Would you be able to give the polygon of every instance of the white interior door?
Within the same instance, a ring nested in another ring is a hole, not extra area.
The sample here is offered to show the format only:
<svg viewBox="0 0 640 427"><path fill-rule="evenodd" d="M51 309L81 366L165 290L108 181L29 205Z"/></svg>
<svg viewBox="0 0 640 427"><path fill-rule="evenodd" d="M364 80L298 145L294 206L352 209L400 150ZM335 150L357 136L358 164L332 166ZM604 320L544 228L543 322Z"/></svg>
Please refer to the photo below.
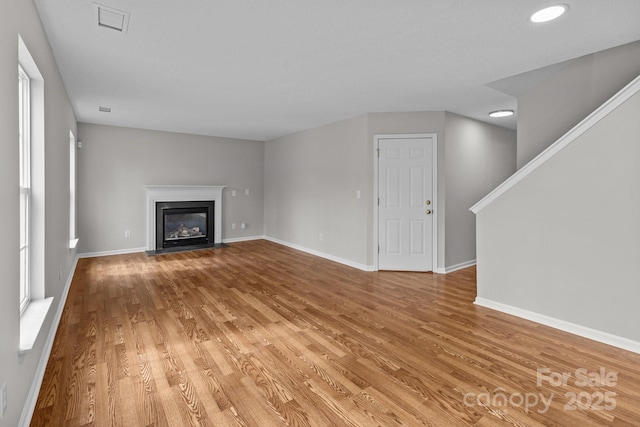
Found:
<svg viewBox="0 0 640 427"><path fill-rule="evenodd" d="M433 149L434 139L430 137L382 138L378 140L379 155L378 160L378 193L379 197L378 214L378 268L382 270L433 271L433 221L434 217L433 184Z"/></svg>

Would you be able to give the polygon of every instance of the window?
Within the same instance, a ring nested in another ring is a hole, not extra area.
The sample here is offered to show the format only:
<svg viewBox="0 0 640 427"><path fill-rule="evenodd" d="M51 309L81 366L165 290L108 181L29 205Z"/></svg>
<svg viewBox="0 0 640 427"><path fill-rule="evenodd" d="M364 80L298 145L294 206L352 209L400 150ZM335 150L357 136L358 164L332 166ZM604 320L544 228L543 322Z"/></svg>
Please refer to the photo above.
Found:
<svg viewBox="0 0 640 427"><path fill-rule="evenodd" d="M45 188L45 137L44 118L45 114L44 93L44 79L22 38L18 35L18 88L19 98L17 104L19 111L18 120L19 168L20 253L19 260L20 292L20 339L18 352L21 356L33 348L53 301L53 297L46 297L45 290Z"/></svg>
<svg viewBox="0 0 640 427"><path fill-rule="evenodd" d="M19 164L20 206L20 313L24 312L31 298L30 247L31 203L31 139L30 124L31 112L30 89L30 78L19 64L18 71L19 105Z"/></svg>
<svg viewBox="0 0 640 427"><path fill-rule="evenodd" d="M76 247L78 240L76 234L76 157L77 149L75 136L71 130L70 132L69 155L69 205L69 240L70 238L69 246L72 250Z"/></svg>

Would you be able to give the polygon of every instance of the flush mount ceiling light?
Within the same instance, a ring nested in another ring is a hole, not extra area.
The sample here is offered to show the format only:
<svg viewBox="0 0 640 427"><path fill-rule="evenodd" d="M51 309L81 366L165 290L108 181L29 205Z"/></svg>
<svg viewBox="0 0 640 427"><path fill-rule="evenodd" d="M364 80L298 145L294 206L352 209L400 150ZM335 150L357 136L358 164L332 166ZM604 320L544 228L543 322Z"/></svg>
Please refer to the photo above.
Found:
<svg viewBox="0 0 640 427"><path fill-rule="evenodd" d="M540 10L536 12L529 17L530 21L534 23L541 23L550 21L555 19L559 17L565 13L568 9L568 5L564 4L558 4Z"/></svg>
<svg viewBox="0 0 640 427"><path fill-rule="evenodd" d="M499 110L489 113L489 115L490 117L495 118L499 118L506 117L510 116L514 114L514 111L512 110Z"/></svg>

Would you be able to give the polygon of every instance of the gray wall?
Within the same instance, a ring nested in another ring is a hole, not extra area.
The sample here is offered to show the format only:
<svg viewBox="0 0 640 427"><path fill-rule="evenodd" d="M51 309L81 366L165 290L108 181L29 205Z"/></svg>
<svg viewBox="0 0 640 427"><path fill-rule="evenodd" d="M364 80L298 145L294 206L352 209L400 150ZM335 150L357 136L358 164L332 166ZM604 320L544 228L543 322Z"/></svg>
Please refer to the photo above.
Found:
<svg viewBox="0 0 640 427"><path fill-rule="evenodd" d="M5 0L2 6L3 12L0 16L0 143L3 151L0 160L0 217L5 230L0 245L0 269L2 273L0 307L0 384L7 381L8 399L8 409L0 426L16 427L29 393L39 362L44 354L44 345L51 328L54 315L58 309L65 284L73 266L76 251L68 249L69 231L69 130L76 132L75 117L33 2L20 0ZM45 117L44 180L44 235L32 236L37 239L44 239L44 271L40 280L44 280L45 296L55 298L34 348L20 360L18 356L19 334L19 261L18 257L19 233L18 131L17 71L18 61L18 33L22 37L44 78Z"/></svg>
<svg viewBox="0 0 640 427"><path fill-rule="evenodd" d="M476 258L476 216L468 209L516 171L516 132L511 130L491 125L451 113L446 113L446 156L444 171L446 181L445 258L447 267L463 264Z"/></svg>
<svg viewBox="0 0 640 427"><path fill-rule="evenodd" d="M365 266L367 263L367 249L368 225L366 220L370 209L370 198L368 189L370 184L369 165L372 159L367 141L366 114L268 141L265 146L265 236ZM356 191L361 191L361 199L356 198Z"/></svg>
<svg viewBox="0 0 640 427"><path fill-rule="evenodd" d="M640 41L625 45L581 57L573 62L530 92L518 98L518 107L517 164L518 170L577 124L589 114L640 74Z"/></svg>
<svg viewBox="0 0 640 427"><path fill-rule="evenodd" d="M263 235L263 204L264 142L211 137L80 123L77 136L84 146L78 153L78 233L80 240L78 251L84 253L119 251L146 247L146 194L143 186L156 184L193 185L227 185L223 192L223 240ZM125 230L131 230L131 238L124 238ZM244 230L239 227L243 221L249 226ZM230 225L237 222L237 229L232 230ZM235 197L231 196L233 189L237 192ZM249 196L245 195L245 189L249 189Z"/></svg>
<svg viewBox="0 0 640 427"><path fill-rule="evenodd" d="M438 269L475 260L475 219L468 209L507 177L515 171L516 137L515 132L445 112L400 112L396 113L372 113L267 141L265 148L265 234L269 237L345 260L364 268L374 265L373 242L373 148L374 134L436 133L438 137L438 198L433 205L438 211ZM356 199L355 194L360 189L362 198Z"/></svg>
<svg viewBox="0 0 640 427"><path fill-rule="evenodd" d="M445 157L445 112L392 112L388 113L368 113L368 132L367 136L369 148L368 154L370 183L369 194L371 198L368 220L370 232L368 236L368 261L370 265L374 265L373 240L373 193L374 189L373 174L373 141L375 135L388 134L408 134L437 133L438 142L438 165L443 165ZM446 197L444 168L438 168L438 196L434 203L434 207L438 212L438 245L437 262L435 268L443 270L446 264L445 255L445 203Z"/></svg>
<svg viewBox="0 0 640 427"><path fill-rule="evenodd" d="M640 312L637 305L640 300L640 220L640 143L640 95L637 94L548 161L478 213L478 297L576 324L640 342Z"/></svg>
<svg viewBox="0 0 640 427"><path fill-rule="evenodd" d="M439 241L438 268L475 260L475 224L469 208L513 171L515 163L515 132L453 114L441 112L370 113L289 135L265 143L79 123L78 136L84 146L78 153L78 233L80 239L79 253L99 253L143 248L146 244L146 215L144 184L203 184L228 185L224 192L223 239L231 239L263 235L351 262L361 267L373 266L373 139L376 134L437 133L439 149L438 237ZM238 227L241 221L250 224L244 231ZM131 230L131 238L124 238L125 230ZM231 197L231 190L237 190L237 197ZM238 224L237 230L230 229L233 222ZM251 191L249 197L244 194L246 187ZM358 190L362 198L355 198Z"/></svg>

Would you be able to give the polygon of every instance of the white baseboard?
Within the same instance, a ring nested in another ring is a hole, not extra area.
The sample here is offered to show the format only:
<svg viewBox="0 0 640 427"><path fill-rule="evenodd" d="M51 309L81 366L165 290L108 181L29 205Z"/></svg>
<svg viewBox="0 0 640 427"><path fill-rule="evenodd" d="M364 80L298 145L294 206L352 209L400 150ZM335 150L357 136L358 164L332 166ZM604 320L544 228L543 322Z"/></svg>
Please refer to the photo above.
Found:
<svg viewBox="0 0 640 427"><path fill-rule="evenodd" d="M462 269L475 265L476 265L476 259L457 264L451 266L445 267L445 273L449 273Z"/></svg>
<svg viewBox="0 0 640 427"><path fill-rule="evenodd" d="M439 274L446 274L462 269L475 265L476 265L476 259L468 261L465 262L450 266L442 268L442 267L438 268L438 267L434 268L433 272Z"/></svg>
<svg viewBox="0 0 640 427"><path fill-rule="evenodd" d="M576 335L636 353L640 354L640 342L635 341L608 333L586 327L573 323L508 305L483 298L477 297L475 300L475 304L535 322Z"/></svg>
<svg viewBox="0 0 640 427"><path fill-rule="evenodd" d="M318 251L294 244L271 237L267 236L263 236L264 239L279 244L307 253L342 264L364 271L374 271L374 267L364 264L357 263L349 260Z"/></svg>
<svg viewBox="0 0 640 427"><path fill-rule="evenodd" d="M143 252L147 251L146 246L141 248L134 248L115 250L84 253L78 254L78 258L89 258L103 256L118 255L134 253Z"/></svg>
<svg viewBox="0 0 640 427"><path fill-rule="evenodd" d="M259 236L252 236L233 238L227 238L222 240L223 243L233 243L247 241L260 240L265 239L265 235L261 235Z"/></svg>
<svg viewBox="0 0 640 427"><path fill-rule="evenodd" d="M65 306L70 288L77 266L78 261L80 257L76 255L71 269L61 296L46 340L43 349L31 386L28 393L18 425L26 427L30 425L33 414L36 406L39 393L44 377L45 372L63 311Z"/></svg>
<svg viewBox="0 0 640 427"><path fill-rule="evenodd" d="M145 247L141 247L139 248L134 248L115 250L105 251L91 252L78 254L78 258L88 258L104 256L118 255L134 253L142 252L146 252L148 249ZM221 240L224 243L233 243L238 242L264 239L264 236L252 236L236 238L230 238Z"/></svg>

